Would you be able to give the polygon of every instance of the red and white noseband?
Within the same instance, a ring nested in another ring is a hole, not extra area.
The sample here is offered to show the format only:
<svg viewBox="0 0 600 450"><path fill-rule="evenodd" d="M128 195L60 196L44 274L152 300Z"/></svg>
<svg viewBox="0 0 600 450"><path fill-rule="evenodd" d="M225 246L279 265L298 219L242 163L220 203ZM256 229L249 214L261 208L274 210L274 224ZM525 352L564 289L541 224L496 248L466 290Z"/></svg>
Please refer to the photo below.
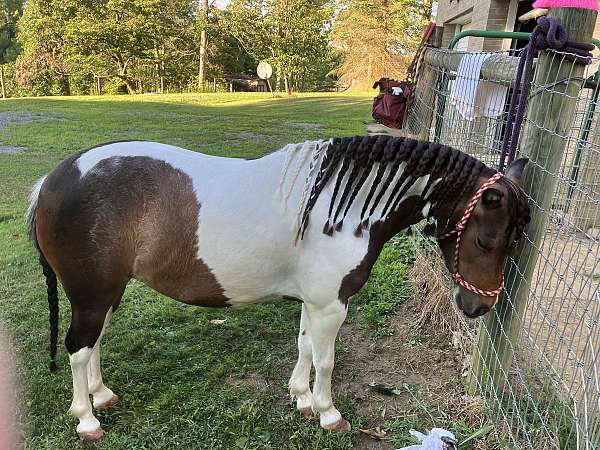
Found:
<svg viewBox="0 0 600 450"><path fill-rule="evenodd" d="M442 236L439 240L444 240L456 233L456 241L453 264L453 270L452 277L455 283L472 292L480 296L489 297L497 297L504 287L504 273L501 274L500 284L498 288L492 291L488 291L480 289L468 282L464 278L459 272L459 248L463 231L478 202L481 198L485 190L491 186L496 182L503 177L503 174L498 172L481 185L470 201L461 219L456 223L455 228Z"/></svg>

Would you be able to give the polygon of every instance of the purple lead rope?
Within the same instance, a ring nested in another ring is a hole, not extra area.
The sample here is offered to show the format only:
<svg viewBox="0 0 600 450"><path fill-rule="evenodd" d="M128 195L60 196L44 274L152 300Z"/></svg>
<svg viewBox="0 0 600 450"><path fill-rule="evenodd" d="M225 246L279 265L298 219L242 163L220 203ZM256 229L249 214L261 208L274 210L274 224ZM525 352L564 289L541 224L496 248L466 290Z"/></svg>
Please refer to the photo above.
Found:
<svg viewBox="0 0 600 450"><path fill-rule="evenodd" d="M568 35L557 18L544 16L540 18L530 37L530 41L521 52L518 68L513 87L499 165L499 171L504 173L506 168L514 159L527 104L533 75L533 61L540 50L551 49L565 52L564 59L587 65L591 63L593 44L575 42L568 40Z"/></svg>

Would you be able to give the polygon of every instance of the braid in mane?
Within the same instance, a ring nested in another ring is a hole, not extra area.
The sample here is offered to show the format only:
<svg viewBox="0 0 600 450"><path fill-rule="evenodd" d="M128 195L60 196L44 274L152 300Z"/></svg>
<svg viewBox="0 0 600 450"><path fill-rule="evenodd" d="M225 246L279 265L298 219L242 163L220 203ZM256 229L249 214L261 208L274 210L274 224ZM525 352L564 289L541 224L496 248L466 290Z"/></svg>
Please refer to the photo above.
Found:
<svg viewBox="0 0 600 450"><path fill-rule="evenodd" d="M415 173L414 173L423 155L422 149L429 144L426 142L416 141L416 145L413 149L406 163L406 165L399 179L393 189L382 211L382 217L386 216L388 209L391 205L393 200L401 189L402 187L402 192L400 192L400 197L412 186L418 177ZM399 158L403 156L398 153Z"/></svg>
<svg viewBox="0 0 600 450"><path fill-rule="evenodd" d="M453 211L461 199L472 191L482 172L487 167L476 159L456 149L447 146L404 138L395 138L388 136L367 136L361 137L334 139L329 142L316 176L313 187L301 213L302 217L296 238L302 239L308 224L310 214L325 186L335 177L335 183L329 205L327 221L322 232L331 235L342 228L344 220L359 193L363 188L377 164L377 171L370 182L370 186L361 209L359 224L355 232L355 236L361 236L363 228L368 228L370 219L386 194L390 193L382 210L382 218L391 211L395 211L405 195L419 178L430 175L420 195L430 204L429 214L452 201L454 202ZM523 217L516 226L521 232L527 222L527 205L519 197L514 207L519 209L518 217ZM391 190L390 187L403 163L403 170ZM341 190L345 178L347 182ZM341 213L341 221L336 222Z"/></svg>
<svg viewBox="0 0 600 450"><path fill-rule="evenodd" d="M444 146L437 144L432 144L429 149L431 153L436 155L429 179L422 194L424 198L427 198L427 194L431 188L435 180L439 178L447 164L450 155L452 150L450 147Z"/></svg>
<svg viewBox="0 0 600 450"><path fill-rule="evenodd" d="M341 224L343 222L358 193L370 175L374 165L381 157L384 146L383 147L384 140L380 139L375 142L372 149L369 151L368 140L363 140L361 148L358 153L358 158L362 158L364 165L360 178L356 184L343 213ZM359 237L362 233L362 228L360 224L354 233ZM362 221L362 215L361 217L361 223Z"/></svg>
<svg viewBox="0 0 600 450"><path fill-rule="evenodd" d="M426 143L426 149L422 154L418 164L412 173L412 177L409 183L406 184L395 198L394 202L391 208L391 211L395 211L399 205L407 191L413 185L415 181L429 173L429 178L425 188L420 195L423 199L434 176L433 170L431 166L433 161L435 167L441 146L438 144ZM444 160L443 155L440 159Z"/></svg>
<svg viewBox="0 0 600 450"><path fill-rule="evenodd" d="M374 212L396 175L401 163L407 154L411 155L418 141L406 139L401 141L399 151L395 145L390 145L393 152L391 156L391 165L390 170L386 179L382 185L381 188L370 209L369 214L367 219L372 216ZM406 170L402 172L405 174Z"/></svg>
<svg viewBox="0 0 600 450"><path fill-rule="evenodd" d="M451 165L449 165L448 170L443 178L443 182L438 185L439 196L436 200L436 204L439 205L445 204L449 198L453 198L453 196L457 195L457 188L456 181L462 171L465 162L469 157L463 153L453 149L455 158L451 158Z"/></svg>
<svg viewBox="0 0 600 450"><path fill-rule="evenodd" d="M380 164L375 177L371 185L371 187L363 205L360 216L360 223L354 235L358 235L362 229L368 227L368 218L363 221L364 216L372 198L377 190L379 186L387 167L388 162L392 160L394 146L389 143L389 138L384 141L382 139L382 146L379 157L376 161Z"/></svg>
<svg viewBox="0 0 600 450"><path fill-rule="evenodd" d="M324 226L323 233L329 235L333 235L333 226L331 223L331 216L336 200L340 187L345 175L353 161L353 158L359 143L359 138L355 137L350 140L350 142L340 142L339 154L343 156L341 168L337 174L333 193L330 202L327 221ZM352 177L350 176L347 181L346 186L351 185L353 181ZM346 147L346 151L342 153L342 147ZM343 205L343 199L340 199L340 205ZM335 223L335 219L334 217L333 223Z"/></svg>
<svg viewBox="0 0 600 450"><path fill-rule="evenodd" d="M321 192L331 177L337 166L342 155L342 153L337 151L338 150L337 145L341 142L341 138L335 138L329 145L322 162L321 167L314 184L311 193L307 202L297 235L296 240L299 238L302 239L308 224L310 212L314 206Z"/></svg>
<svg viewBox="0 0 600 450"><path fill-rule="evenodd" d="M333 218L333 223L335 223L343 206L344 205L352 187L355 186L353 193L346 206L342 219L335 226L335 231L340 231L343 225L343 221L348 211L351 206L355 196L370 173L370 167L368 164L371 152L368 144L369 140L364 138L357 142L356 153L356 158L354 162L354 166L347 183ZM354 182L361 171L363 176L361 178L357 183Z"/></svg>

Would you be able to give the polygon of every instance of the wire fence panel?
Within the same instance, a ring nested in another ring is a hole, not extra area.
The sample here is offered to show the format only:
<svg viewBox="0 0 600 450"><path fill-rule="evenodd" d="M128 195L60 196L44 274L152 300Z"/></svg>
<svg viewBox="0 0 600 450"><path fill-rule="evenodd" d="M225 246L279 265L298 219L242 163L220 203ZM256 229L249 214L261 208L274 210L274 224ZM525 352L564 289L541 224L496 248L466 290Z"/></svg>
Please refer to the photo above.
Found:
<svg viewBox="0 0 600 450"><path fill-rule="evenodd" d="M474 379L475 392L487 399L491 418L496 424L497 440L519 449L600 449L600 126L598 105L599 87L594 76L600 60L583 69L558 52L547 53L558 72L537 73L531 87L530 98L519 145L519 156L530 157L529 170L536 173L524 190L528 193L540 187L532 184L546 179L551 199L546 207L530 198L534 220L526 230L522 253L528 256L518 264L512 258L506 267L507 277L519 286L507 285L506 310L493 310L490 315L518 313L513 292L525 292L525 311L516 340L510 340L510 330L490 326L491 323L506 323L502 316L497 321L480 319L477 338L473 339L472 366L483 368L484 378ZM414 100L405 125L405 132L412 137L432 140L458 148L496 168L499 161L512 86L518 62L518 51L487 54L428 48L418 74ZM550 142L564 149L560 161L553 162L560 154L549 155L542 147ZM510 348L505 349L485 343L504 336ZM428 239L418 238L420 252L433 251ZM561 113L560 125L548 126L548 117ZM532 230L541 228L541 237L532 235ZM511 364L505 365L506 354L510 355Z"/></svg>

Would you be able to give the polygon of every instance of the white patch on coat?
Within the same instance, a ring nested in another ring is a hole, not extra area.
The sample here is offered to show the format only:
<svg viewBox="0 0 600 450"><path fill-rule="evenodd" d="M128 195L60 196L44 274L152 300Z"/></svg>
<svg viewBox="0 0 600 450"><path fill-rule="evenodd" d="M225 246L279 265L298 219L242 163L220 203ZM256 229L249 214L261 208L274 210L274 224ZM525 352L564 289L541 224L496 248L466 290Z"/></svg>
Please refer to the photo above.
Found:
<svg viewBox="0 0 600 450"><path fill-rule="evenodd" d="M32 188L29 198L29 203L28 208L25 215L29 230L31 234L31 238L35 241L35 232L34 225L39 195L42 187L46 179L47 175L46 175L37 180L37 181Z"/></svg>
<svg viewBox="0 0 600 450"><path fill-rule="evenodd" d="M78 158L77 165L83 178L101 160L116 156L145 156L163 161L191 177L200 208L197 233L198 241L197 256L210 268L231 304L243 304L275 295L292 296L322 305L337 299L342 279L363 260L368 248L368 232L358 239L353 233L360 221L359 215L378 165L374 165L372 173L356 197L345 220L343 229L332 237L322 234L322 228L327 218L334 182L330 182L322 191L310 215L310 222L303 240L294 247L293 231L300 211L288 207L283 213L280 206L282 200L291 205L301 205L306 191L311 189L316 177L314 154L317 144L321 144L320 159L326 144L322 141L299 144L255 160L243 160L208 156L169 145L150 142L121 142L91 149ZM374 212L373 217L379 217L393 186L398 180L407 164L401 163L393 181ZM421 177L409 190L406 195L418 195L424 188L428 177Z"/></svg>
<svg viewBox="0 0 600 450"><path fill-rule="evenodd" d="M92 352L88 366L88 386L90 394L93 396L93 404L94 408L102 407L113 399L114 394L112 390L105 386L102 375L101 370L100 358L101 340L111 319L113 311L112 306L106 314L102 330L92 350Z"/></svg>
<svg viewBox="0 0 600 450"><path fill-rule="evenodd" d="M88 380L87 373L87 367L91 357L92 349L88 347L84 347L76 352L69 356L73 380L73 397L71 406L69 410L71 414L79 419L79 423L77 426L77 433L90 433L95 431L100 428L100 424L93 414L89 396Z"/></svg>

